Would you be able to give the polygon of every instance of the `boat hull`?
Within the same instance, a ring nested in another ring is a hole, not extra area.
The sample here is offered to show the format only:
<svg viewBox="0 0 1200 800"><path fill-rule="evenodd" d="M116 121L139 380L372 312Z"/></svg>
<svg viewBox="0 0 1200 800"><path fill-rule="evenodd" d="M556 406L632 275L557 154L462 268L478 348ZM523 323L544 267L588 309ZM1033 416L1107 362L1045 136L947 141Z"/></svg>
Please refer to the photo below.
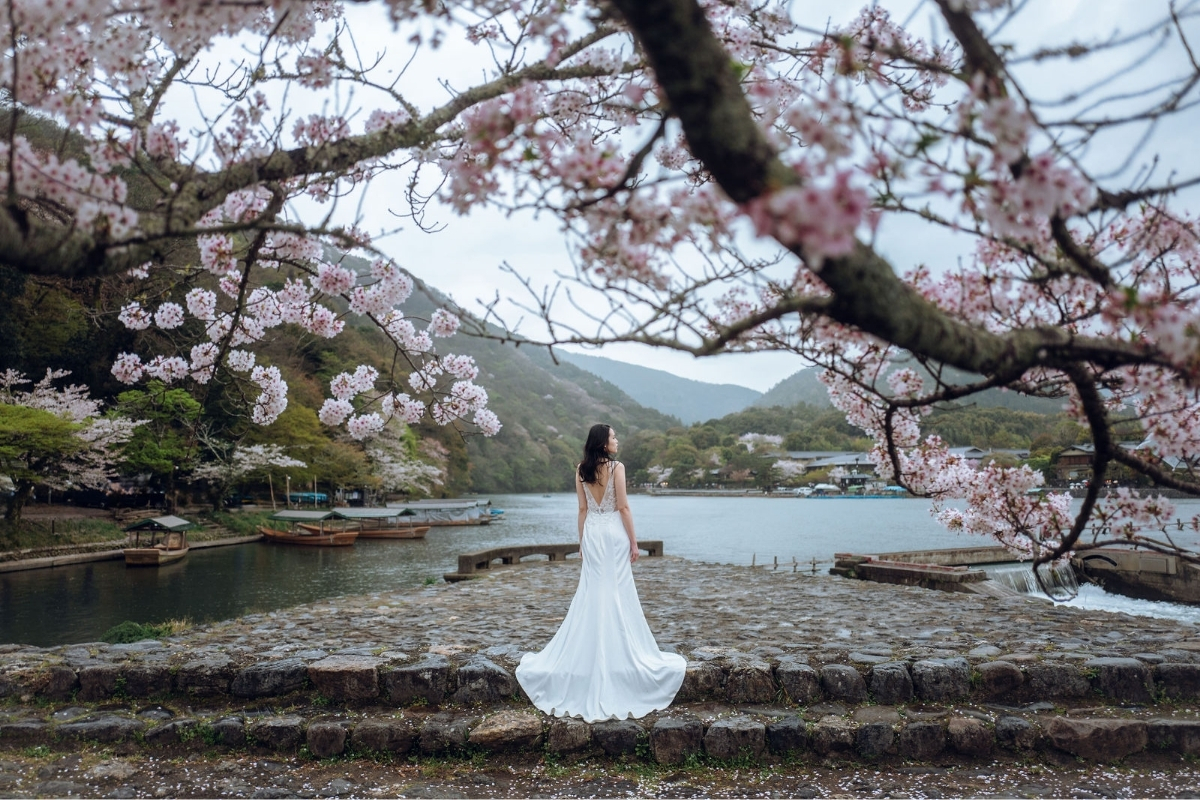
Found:
<svg viewBox="0 0 1200 800"><path fill-rule="evenodd" d="M413 525L402 525L398 526L388 526L354 531L360 539L423 539L429 530L428 525L417 526ZM306 531L311 535L328 535L334 532L326 529L322 532L321 527L305 524L299 524L295 526Z"/></svg>
<svg viewBox="0 0 1200 800"><path fill-rule="evenodd" d="M144 548L125 548L123 552L127 566L158 566L178 561L185 557L188 552L188 547L169 549L154 547Z"/></svg>
<svg viewBox="0 0 1200 800"><path fill-rule="evenodd" d="M261 526L259 530L266 541L282 544L288 544L304 546L352 546L359 535L358 531L339 531L322 534L316 533L293 533Z"/></svg>

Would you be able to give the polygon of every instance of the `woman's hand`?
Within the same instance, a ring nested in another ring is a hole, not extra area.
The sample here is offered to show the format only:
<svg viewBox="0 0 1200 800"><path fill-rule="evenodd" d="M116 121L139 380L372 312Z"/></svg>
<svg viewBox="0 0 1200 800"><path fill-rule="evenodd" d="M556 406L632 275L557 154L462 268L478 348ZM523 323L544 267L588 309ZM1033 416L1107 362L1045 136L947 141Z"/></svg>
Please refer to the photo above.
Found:
<svg viewBox="0 0 1200 800"><path fill-rule="evenodd" d="M640 552L638 546L635 542L630 542L630 560L631 564L636 562L640 556Z"/></svg>

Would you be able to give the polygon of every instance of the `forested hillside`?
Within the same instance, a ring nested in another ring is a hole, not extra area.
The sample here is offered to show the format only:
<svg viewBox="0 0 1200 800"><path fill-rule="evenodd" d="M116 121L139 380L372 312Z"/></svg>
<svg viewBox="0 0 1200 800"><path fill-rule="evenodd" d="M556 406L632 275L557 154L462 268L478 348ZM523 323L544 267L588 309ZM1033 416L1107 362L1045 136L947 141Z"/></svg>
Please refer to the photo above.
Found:
<svg viewBox="0 0 1200 800"><path fill-rule="evenodd" d="M676 417L686 425L736 412L752 404L762 393L746 387L730 384L715 384L683 378L667 372L601 357L565 352L560 352L560 359L574 364L616 385L642 405Z"/></svg>

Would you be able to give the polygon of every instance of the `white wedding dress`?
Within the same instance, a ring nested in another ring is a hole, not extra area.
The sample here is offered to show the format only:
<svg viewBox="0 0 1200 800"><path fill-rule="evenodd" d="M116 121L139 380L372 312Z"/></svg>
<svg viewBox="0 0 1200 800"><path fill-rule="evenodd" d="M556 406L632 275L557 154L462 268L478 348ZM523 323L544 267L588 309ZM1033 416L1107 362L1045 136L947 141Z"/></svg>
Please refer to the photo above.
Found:
<svg viewBox="0 0 1200 800"><path fill-rule="evenodd" d="M632 575L629 540L615 507L614 478L612 470L599 505L585 484L588 509L581 544L583 560L579 584L566 616L555 636L541 652L524 654L515 676L535 706L549 715L582 717L586 722L640 717L669 705L683 682L687 661L680 655L660 651L645 619Z"/></svg>

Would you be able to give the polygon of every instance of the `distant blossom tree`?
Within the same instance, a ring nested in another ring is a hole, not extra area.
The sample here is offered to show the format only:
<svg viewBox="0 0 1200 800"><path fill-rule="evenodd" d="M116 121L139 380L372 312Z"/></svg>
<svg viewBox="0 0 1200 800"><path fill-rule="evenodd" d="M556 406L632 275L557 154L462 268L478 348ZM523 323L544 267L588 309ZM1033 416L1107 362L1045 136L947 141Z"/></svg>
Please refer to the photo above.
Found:
<svg viewBox="0 0 1200 800"><path fill-rule="evenodd" d="M1114 462L1164 485L1197 494L1200 479L1165 470L1162 460L1200 453L1200 242L1195 218L1175 207L1174 195L1200 182L1182 163L1127 169L1140 150L1095 166L1089 156L1111 132L1158 127L1195 110L1200 74L1192 41L1200 11L1194 2L1144 8L1144 27L1098 41L1039 47L1005 39L1038 5L989 0L931 0L939 21L930 41L904 29L877 3L842 25L805 17L807 8L746 0L614 0L594 3L541 0L377 0L394 22L396 45L416 49L464 39L490 58L491 74L429 109L410 102L406 88L426 75L384 76L358 59L338 3L295 0L225 3L12 0L0 24L7 54L0 71L12 112L0 157L6 193L0 217L0 261L38 274L130 276L122 319L133 329L203 330L175 353L125 354L113 368L118 378L241 382L257 422L274 420L287 399L276 367L255 363L254 348L272 328L333 337L346 323L334 298L383 327L397 348L399 371L385 376L364 368L336 377L321 418L366 438L399 419L470 420L486 434L498 430L471 362L433 354L433 337L454 333L460 318L444 310L418 326L397 309L412 289L407 277L384 257L362 276L332 260L326 246L369 248L368 237L352 225L299 218L295 198L332 202L388 170L407 169L411 217L423 222L432 193L461 214L485 206L555 215L573 246L577 284L601 293L594 327L565 323L559 302L586 309L575 292L533 291L525 305L545 320L544 344L638 342L704 355L743 350L784 349L823 367L834 404L877 442L871 457L878 475L934 500L946 525L989 535L1038 562L1060 559L1077 547L1123 542L1194 558L1167 535L1175 511L1167 501L1126 492L1102 498L1103 477ZM1028 493L1043 480L1033 469L992 465L976 471L920 426L932 407L995 387L1060 399L1089 432L1096 451L1088 494L1074 514L1065 495ZM976 241L974 256L959 263L890 264L873 248L874 233L893 222L953 231ZM292 114L267 98L282 83L326 93L332 107L351 88L369 111L360 123L338 113ZM86 140L86 159L35 147L17 130L32 113L50 115ZM168 112L173 87L217 98L205 128L184 133ZM1136 452L1115 446L1116 414L1140 418L1150 441ZM212 70L210 45L236 36L243 60ZM1075 65L1084 82L1052 94L1063 64ZM198 251L195 265L177 255L182 242ZM978 377L951 380L945 365ZM472 324L476 334L516 337ZM484 318L504 324L499 305ZM964 498L965 512L943 505Z"/></svg>
<svg viewBox="0 0 1200 800"><path fill-rule="evenodd" d="M419 458L413 439L396 430L394 423L378 435L367 441L364 448L374 476L379 480L379 487L383 492L428 493L433 487L444 484L446 473L442 467Z"/></svg>
<svg viewBox="0 0 1200 800"><path fill-rule="evenodd" d="M104 414L101 402L91 398L89 390L82 385L54 386L55 382L69 374L65 371L50 371L36 384L12 369L0 374L0 472L12 480L15 489L6 502L5 519L18 522L23 508L39 486L63 490L73 488L107 489L113 479L115 468L121 457L121 446L130 439L141 422L129 418Z"/></svg>
<svg viewBox="0 0 1200 800"><path fill-rule="evenodd" d="M248 446L236 446L206 436L202 438L210 459L193 471L192 479L206 484L210 501L216 511L222 509L228 492L240 482L256 474L263 474L272 469L305 468L307 464L288 455L282 446L271 444L263 444Z"/></svg>

